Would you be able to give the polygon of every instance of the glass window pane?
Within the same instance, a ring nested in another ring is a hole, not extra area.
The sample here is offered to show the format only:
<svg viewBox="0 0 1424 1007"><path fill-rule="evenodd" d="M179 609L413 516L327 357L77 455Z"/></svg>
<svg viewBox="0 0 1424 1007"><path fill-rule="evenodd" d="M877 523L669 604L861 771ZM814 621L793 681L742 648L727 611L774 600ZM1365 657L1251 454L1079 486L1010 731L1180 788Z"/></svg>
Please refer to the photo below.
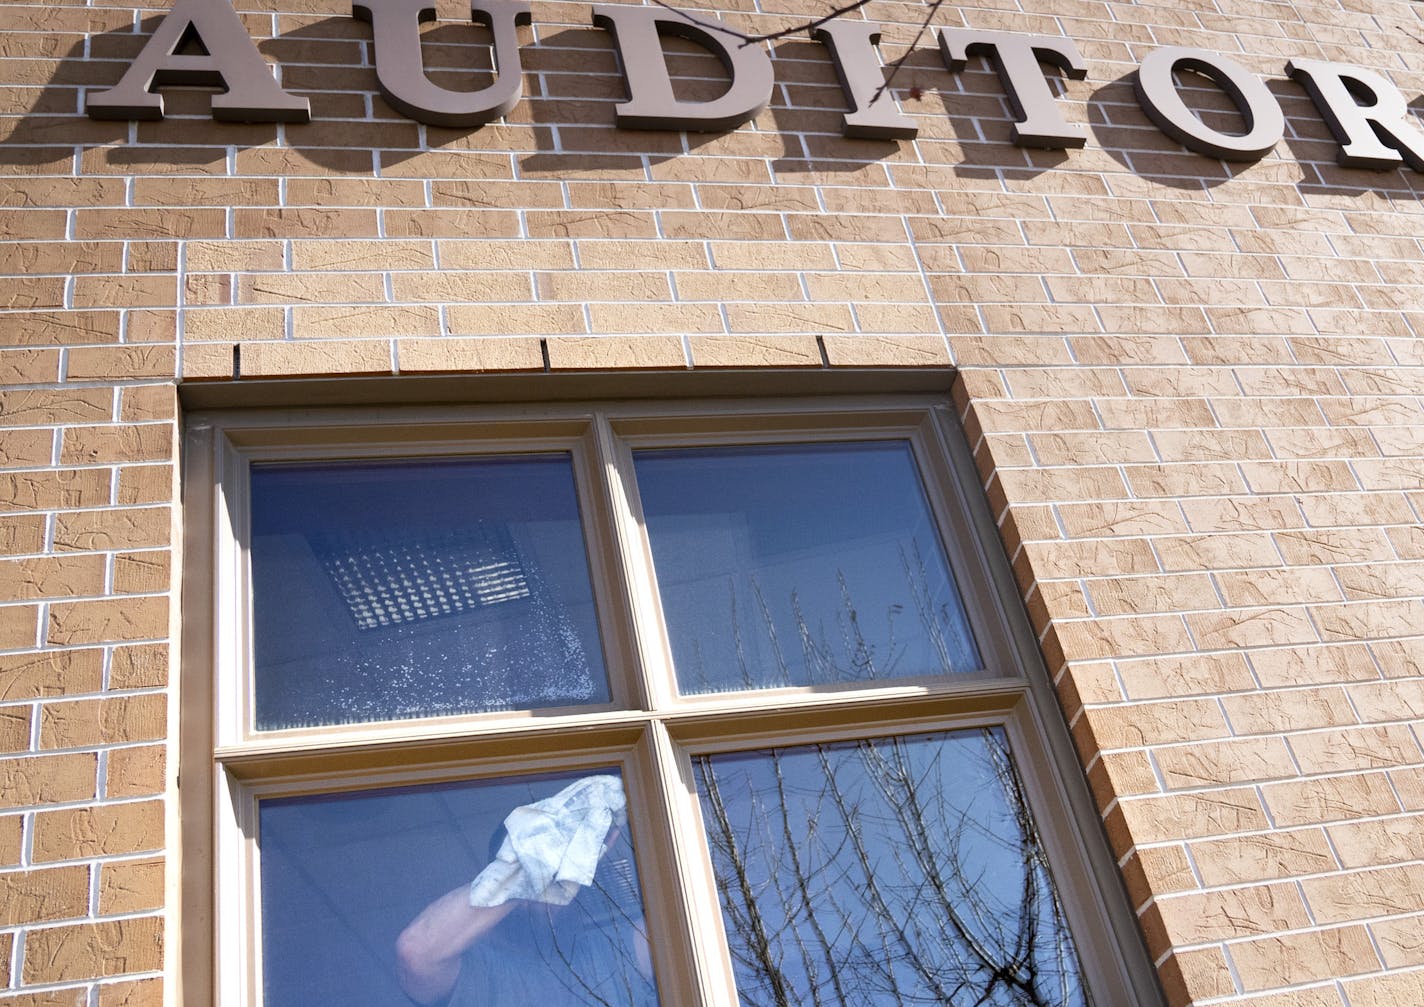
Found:
<svg viewBox="0 0 1424 1007"><path fill-rule="evenodd" d="M256 727L263 730L483 711L609 702L571 463L568 455L496 458L253 466L251 478L251 551Z"/></svg>
<svg viewBox="0 0 1424 1007"><path fill-rule="evenodd" d="M748 1005L812 1005L866 1007L910 1004L1068 1007L1086 1003L1077 960L1002 731L976 730L701 757L694 761L701 802L741 1004Z"/></svg>
<svg viewBox="0 0 1424 1007"><path fill-rule="evenodd" d="M264 1007L309 1007L313 1004L399 1005L446 1002L457 1007L496 1005L652 1007L656 1002L639 882L626 825L621 778L615 769L264 800L259 803Z"/></svg>
<svg viewBox="0 0 1424 1007"><path fill-rule="evenodd" d="M684 694L866 681L974 671L982 665L907 442L862 443L637 451L636 473L679 685Z"/></svg>

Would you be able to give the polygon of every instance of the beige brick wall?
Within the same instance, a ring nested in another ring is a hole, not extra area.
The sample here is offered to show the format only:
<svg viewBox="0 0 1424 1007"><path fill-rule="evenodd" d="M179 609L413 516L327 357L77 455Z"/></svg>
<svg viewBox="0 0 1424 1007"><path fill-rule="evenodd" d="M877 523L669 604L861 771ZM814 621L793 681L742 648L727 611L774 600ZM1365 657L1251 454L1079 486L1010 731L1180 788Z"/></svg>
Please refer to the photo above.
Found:
<svg viewBox="0 0 1424 1007"><path fill-rule="evenodd" d="M921 130L916 142L851 141L839 136L840 92L823 49L799 37L777 41L775 101L752 125L712 137L613 129L621 87L608 41L583 4L540 0L524 38L525 98L506 121L470 131L422 127L394 113L376 93L368 26L351 20L349 0L236 0L248 28L287 86L312 98L310 125L215 124L201 95L169 91L166 121L100 124L80 115L83 89L112 86L162 7L8 0L0 6L0 582L0 1004L151 1005L164 997L164 853L174 842L169 792L175 598L177 382L551 370L958 366L957 401L1107 829L1171 1002L1323 1007L1424 1003L1424 412L1424 174L1338 169L1328 130L1282 66L1295 55L1380 69L1415 103L1424 92L1424 6L1400 0L1101 2L1094 0L980 0L939 10L937 22L1070 36L1090 61L1088 79L1066 84L1065 116L1090 128L1086 149L1047 153L1013 148L1000 84L981 60L952 75L923 41L894 85ZM1287 138L1260 163L1232 166L1185 152L1153 128L1133 100L1128 73L1159 44L1221 51L1268 78L1287 115ZM790 26L819 7L729 0L715 8L754 31ZM892 58L913 38L925 6L871 0ZM483 57L464 28L432 26L429 63L453 68ZM687 55L676 66L696 78L711 61Z"/></svg>

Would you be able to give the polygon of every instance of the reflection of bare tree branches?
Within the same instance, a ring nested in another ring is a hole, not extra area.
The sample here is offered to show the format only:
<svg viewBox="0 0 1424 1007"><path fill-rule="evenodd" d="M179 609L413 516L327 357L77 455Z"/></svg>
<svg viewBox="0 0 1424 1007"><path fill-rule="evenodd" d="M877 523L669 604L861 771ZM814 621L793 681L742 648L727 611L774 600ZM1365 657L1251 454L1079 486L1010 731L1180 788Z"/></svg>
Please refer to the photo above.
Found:
<svg viewBox="0 0 1424 1007"><path fill-rule="evenodd" d="M1085 1002L1069 937L1048 878L1046 861L1002 732L986 729L970 732L806 746L737 757L700 757L695 764L709 830L709 839L742 1003L751 1007L862 1007L867 1004L993 1005L997 1007L1061 1007ZM952 793L956 778L980 792ZM739 798L729 804L727 786Z"/></svg>
<svg viewBox="0 0 1424 1007"><path fill-rule="evenodd" d="M697 758L694 763L741 1001L747 1007L862 1007L868 1004L926 1004L1003 1007L1063 1007L1086 1002L1071 941L1048 876L1048 865L1002 730L982 729L929 736L891 737ZM794 592L791 600L804 661L864 680L888 673L865 634L843 576L838 624L846 664L838 668L829 649L808 627ZM938 630L943 620L925 587L924 559L914 547L900 556L916 614L947 666L953 646ZM734 644L742 680L791 677L766 600L754 579L752 587L767 638L771 668L754 667L739 620Z"/></svg>
<svg viewBox="0 0 1424 1007"><path fill-rule="evenodd" d="M593 886L581 892L568 907L536 907L529 923L531 928L548 931L532 941L545 965L569 994L568 1003L580 1007L645 1007L656 1003L651 982L641 971L635 941L646 938L645 924L640 909L631 907L597 877Z"/></svg>

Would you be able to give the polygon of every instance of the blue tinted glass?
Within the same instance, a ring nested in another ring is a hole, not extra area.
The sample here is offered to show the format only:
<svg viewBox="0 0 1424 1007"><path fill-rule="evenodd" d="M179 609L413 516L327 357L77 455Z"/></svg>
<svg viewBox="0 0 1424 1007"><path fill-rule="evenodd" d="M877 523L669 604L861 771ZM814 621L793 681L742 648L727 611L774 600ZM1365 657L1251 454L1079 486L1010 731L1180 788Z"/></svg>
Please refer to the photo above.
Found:
<svg viewBox="0 0 1424 1007"><path fill-rule="evenodd" d="M264 1004L268 1007L310 1007L314 1004L408 1007L410 1003L551 1007L652 1007L656 1002L639 882L628 835L621 780L616 769L266 800L259 804ZM558 863L551 880L547 872L551 860Z"/></svg>
<svg viewBox="0 0 1424 1007"><path fill-rule="evenodd" d="M837 444L643 451L636 454L636 473L680 690L691 693L927 676L978 670L982 665L907 442Z"/></svg>
<svg viewBox="0 0 1424 1007"><path fill-rule="evenodd" d="M976 730L701 757L694 761L704 820L741 1004L793 1007L898 1007L907 1003L959 1007L1076 1007L1087 1003L1076 956L1002 731Z"/></svg>
<svg viewBox="0 0 1424 1007"><path fill-rule="evenodd" d="M251 480L251 551L256 727L262 730L496 710L605 702L609 700L570 460L566 455L503 458L253 466Z"/></svg>

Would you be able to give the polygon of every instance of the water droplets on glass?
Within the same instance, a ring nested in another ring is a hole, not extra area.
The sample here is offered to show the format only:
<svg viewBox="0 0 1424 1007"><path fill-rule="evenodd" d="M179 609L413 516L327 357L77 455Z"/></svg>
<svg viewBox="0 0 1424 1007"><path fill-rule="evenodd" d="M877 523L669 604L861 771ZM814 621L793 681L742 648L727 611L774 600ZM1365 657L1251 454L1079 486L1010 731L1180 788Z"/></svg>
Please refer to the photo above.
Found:
<svg viewBox="0 0 1424 1007"><path fill-rule="evenodd" d="M566 454L465 459L253 465L252 475L253 644L257 729L266 730L465 713L607 702L609 698L570 459Z"/></svg>

